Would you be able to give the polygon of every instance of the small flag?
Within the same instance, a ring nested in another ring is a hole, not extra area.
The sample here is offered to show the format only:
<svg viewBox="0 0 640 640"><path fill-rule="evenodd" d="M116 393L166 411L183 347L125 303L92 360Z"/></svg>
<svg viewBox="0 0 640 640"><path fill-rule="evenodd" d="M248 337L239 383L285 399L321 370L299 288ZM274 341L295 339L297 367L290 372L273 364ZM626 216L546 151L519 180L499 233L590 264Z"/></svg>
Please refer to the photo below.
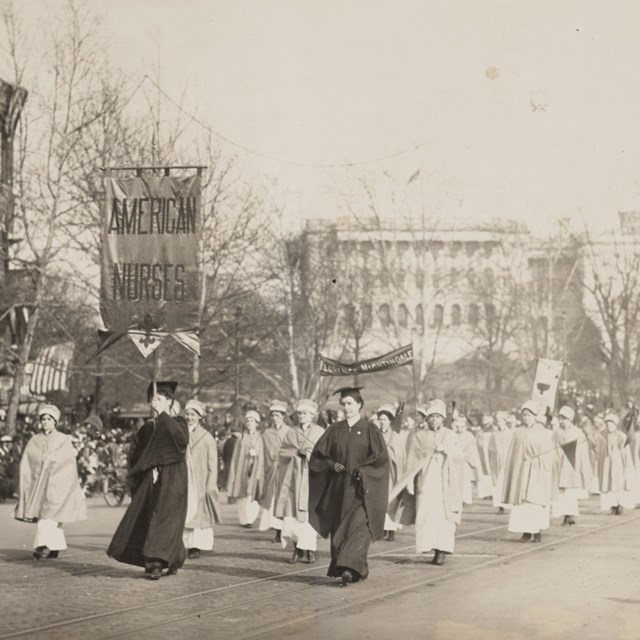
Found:
<svg viewBox="0 0 640 640"><path fill-rule="evenodd" d="M532 389L531 398L535 400L544 407L552 411L555 409L557 387L565 364L561 361L539 358L537 362L535 376Z"/></svg>
<svg viewBox="0 0 640 640"><path fill-rule="evenodd" d="M35 395L43 395L50 391L67 389L67 381L69 365L74 351L74 347L73 343L69 342L55 345L41 350L35 362L29 385L30 392Z"/></svg>
<svg viewBox="0 0 640 640"><path fill-rule="evenodd" d="M568 459L573 468L575 469L576 459L576 454L577 440L574 440L561 445L561 447Z"/></svg>

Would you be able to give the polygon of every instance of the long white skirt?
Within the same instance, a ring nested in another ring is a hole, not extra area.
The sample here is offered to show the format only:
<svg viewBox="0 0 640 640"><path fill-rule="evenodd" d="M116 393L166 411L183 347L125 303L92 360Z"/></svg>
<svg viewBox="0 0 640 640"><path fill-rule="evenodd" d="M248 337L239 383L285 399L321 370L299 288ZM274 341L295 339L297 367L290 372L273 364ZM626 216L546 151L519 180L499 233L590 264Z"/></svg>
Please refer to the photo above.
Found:
<svg viewBox="0 0 640 640"><path fill-rule="evenodd" d="M236 499L236 504L239 523L240 525L253 524L257 517L260 510L260 506L257 501L252 500L246 497Z"/></svg>
<svg viewBox="0 0 640 640"><path fill-rule="evenodd" d="M213 528L209 527L210 528L197 528L191 529L185 528L183 535L183 542L186 549L190 549L195 548L201 550L212 550L214 543L214 535Z"/></svg>
<svg viewBox="0 0 640 640"><path fill-rule="evenodd" d="M67 546L62 526L62 524L50 519L39 519L37 525L35 539L33 544L34 548L41 547L46 547L52 551L57 551L66 550Z"/></svg>
<svg viewBox="0 0 640 640"><path fill-rule="evenodd" d="M564 489L560 489L557 497L552 506L552 517L575 516L579 516L579 507L578 500L588 497L587 492L581 488L568 488Z"/></svg>
<svg viewBox="0 0 640 640"><path fill-rule="evenodd" d="M601 511L608 511L613 507L620 506L626 509L632 509L635 507L632 494L630 491L618 491L612 492L601 493L600 499L601 503Z"/></svg>
<svg viewBox="0 0 640 640"><path fill-rule="evenodd" d="M520 505L514 506L510 514L508 528L509 532L520 533L538 533L542 530L549 528L550 524L550 510L548 506L537 505L530 503L524 503Z"/></svg>
<svg viewBox="0 0 640 640"><path fill-rule="evenodd" d="M482 475L478 481L477 490L477 494L479 499L493 497L495 489L494 488L491 477L487 475Z"/></svg>
<svg viewBox="0 0 640 640"><path fill-rule="evenodd" d="M456 524L446 519L442 480L442 457L438 455L433 458L426 471L422 490L417 497L416 530L416 553L425 553L435 549L450 553L454 553Z"/></svg>
<svg viewBox="0 0 640 640"><path fill-rule="evenodd" d="M463 480L463 504L468 505L473 505L473 482L470 480Z"/></svg>
<svg viewBox="0 0 640 640"><path fill-rule="evenodd" d="M293 541L300 550L317 551L317 533L308 522L300 522L292 517L288 516L283 518L282 539L282 547L286 548L289 538Z"/></svg>
<svg viewBox="0 0 640 640"><path fill-rule="evenodd" d="M281 530L283 526L283 522L282 519L278 518L273 515L274 507L274 500L272 500L270 509L261 508L261 512L259 526L259 531L265 531L271 528Z"/></svg>
<svg viewBox="0 0 640 640"><path fill-rule="evenodd" d="M385 531L394 531L402 529L402 525L396 522L390 517L388 513L385 513L385 517L384 528Z"/></svg>
<svg viewBox="0 0 640 640"><path fill-rule="evenodd" d="M499 471L494 488L492 505L497 508L501 507L506 510L510 510L513 506L502 502L502 493L504 481L504 468Z"/></svg>

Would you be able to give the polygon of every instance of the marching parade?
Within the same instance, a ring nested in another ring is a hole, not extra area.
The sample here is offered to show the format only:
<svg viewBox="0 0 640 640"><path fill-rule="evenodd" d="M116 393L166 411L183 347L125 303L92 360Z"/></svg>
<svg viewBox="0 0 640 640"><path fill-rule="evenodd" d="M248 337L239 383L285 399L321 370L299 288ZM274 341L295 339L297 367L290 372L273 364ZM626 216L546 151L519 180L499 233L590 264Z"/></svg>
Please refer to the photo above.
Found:
<svg viewBox="0 0 640 640"><path fill-rule="evenodd" d="M521 542L542 542L542 532L553 525L576 525L580 501L598 495L602 512L618 516L628 509L640 508L640 474L634 459L640 426L634 417L622 431L618 415L609 410L599 420L566 404L555 413L535 400L526 400L518 411L483 415L477 424L438 398L416 409L416 422L402 444L400 403L365 412L364 387L344 387L336 391L343 417L322 428L317 422L319 404L308 398L291 404L277 398L262 415L256 407L245 410L240 435L226 469L221 443L199 423L207 411L202 401L190 400L176 414L176 382L150 382L147 398L154 417L140 427L128 445L126 472L132 499L106 553L117 561L144 567L149 580L176 573L186 560L198 560L201 551L214 550L214 531L223 525L220 504L222 498L236 506L238 526L273 531L273 541L285 549L291 541L293 554L286 562L316 563L317 535L332 538L329 576L340 578L344 586L366 579L368 545L378 540L394 541L396 530L415 524L415 554L434 553L430 563L443 566L447 555L454 554L456 526L463 520L465 507L482 500L494 504L496 517L508 512L508 530L520 535ZM38 409L40 431L29 439L20 457L15 519L37 523L32 558L54 559L66 546L62 525L88 518L76 462L78 454L71 437L57 430L61 410L47 403ZM482 476L470 474L477 466L486 449L487 473ZM218 478L225 469L226 486L219 487ZM231 431L219 436L233 442Z"/></svg>

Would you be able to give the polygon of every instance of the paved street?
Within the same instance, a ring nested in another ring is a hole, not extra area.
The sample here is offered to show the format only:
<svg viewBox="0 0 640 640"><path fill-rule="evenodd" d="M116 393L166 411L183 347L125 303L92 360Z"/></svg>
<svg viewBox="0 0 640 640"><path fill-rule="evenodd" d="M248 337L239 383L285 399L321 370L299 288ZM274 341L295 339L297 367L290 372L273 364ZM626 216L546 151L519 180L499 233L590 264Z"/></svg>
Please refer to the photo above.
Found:
<svg viewBox="0 0 640 640"><path fill-rule="evenodd" d="M270 542L271 533L237 527L232 506L223 507L227 524L217 528L215 551L187 564L178 574L155 583L145 580L141 570L113 562L104 552L124 508L109 508L98 497L89 501L89 520L66 528L69 549L57 560L36 562L30 559L34 526L12 520L12 504L0 504L0 638L90 638L96 640L111 638L159 639L166 638L307 638L409 638L517 640L521 638L640 639L640 511L630 511L619 517L599 513L597 498L589 499L576 526L562 527L555 523L539 544L517 542L517 536L506 532L507 516L499 516L486 500L466 509L455 553L442 568L428 564L429 557L413 556L413 529L401 530L395 543L378 542L371 548L370 579L344 589L326 577L327 541L321 541L317 565L288 565L289 552Z"/></svg>

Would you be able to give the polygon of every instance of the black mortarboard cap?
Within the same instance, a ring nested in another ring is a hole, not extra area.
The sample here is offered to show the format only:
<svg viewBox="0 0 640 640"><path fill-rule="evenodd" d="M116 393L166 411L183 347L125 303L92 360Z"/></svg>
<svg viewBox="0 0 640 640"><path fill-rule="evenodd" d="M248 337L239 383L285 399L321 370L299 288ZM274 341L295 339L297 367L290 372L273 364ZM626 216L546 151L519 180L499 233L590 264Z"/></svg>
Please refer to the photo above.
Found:
<svg viewBox="0 0 640 640"><path fill-rule="evenodd" d="M342 387L334 391L332 395L336 395L340 394L341 397L354 393L358 393L366 387L360 386L353 386L351 387Z"/></svg>
<svg viewBox="0 0 640 640"><path fill-rule="evenodd" d="M155 385L155 393L161 393L167 395L172 398L174 397L176 389L179 384L175 381L158 381L149 383L147 391L147 398L149 402L154 394L154 383Z"/></svg>

